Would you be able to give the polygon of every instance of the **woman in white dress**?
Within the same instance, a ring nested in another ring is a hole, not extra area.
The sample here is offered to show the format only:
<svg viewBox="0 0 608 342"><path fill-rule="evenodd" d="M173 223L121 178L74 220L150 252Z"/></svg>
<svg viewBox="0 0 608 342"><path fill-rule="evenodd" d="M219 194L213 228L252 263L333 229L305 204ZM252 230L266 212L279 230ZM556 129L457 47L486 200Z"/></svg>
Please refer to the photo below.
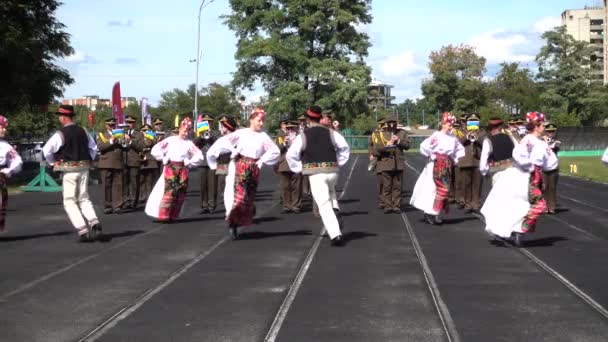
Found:
<svg viewBox="0 0 608 342"><path fill-rule="evenodd" d="M8 121L5 117L0 115L0 190L1 194L0 201L0 232L4 231L8 202L7 179L13 175L21 171L23 162L20 156L14 148L4 139L6 135L6 130L8 125Z"/></svg>
<svg viewBox="0 0 608 342"><path fill-rule="evenodd" d="M163 162L164 167L162 174L152 192L146 205L146 214L152 217L157 218L159 222L168 223L173 221L178 218L187 193L188 181L189 167L195 167L201 164L204 159L204 157L200 149L195 146L192 141L187 138L192 126L192 120L187 116L181 123L178 134L169 137L161 141L154 146L151 151L151 155L156 159Z"/></svg>
<svg viewBox="0 0 608 342"><path fill-rule="evenodd" d="M263 164L272 165L277 163L280 156L280 151L278 147L266 133L262 131L266 114L262 108L255 108L250 115L248 128L241 129L222 137L215 142L207 152L207 160L211 169L217 169L217 159L221 154L230 152L233 160L230 164L226 181L227 188L233 184L233 201L225 198L227 217L230 237L234 240L238 237L237 227L252 225L255 207L254 202L260 171ZM227 189L224 196L231 196Z"/></svg>
<svg viewBox="0 0 608 342"><path fill-rule="evenodd" d="M457 138L452 135L452 125L455 123L456 119L450 112L444 112L441 123L441 129L433 134L422 142L420 146L420 150L421 154L429 158L426 167L420 175L416 183L410 202L410 204L424 212L426 222L433 225L442 223L441 213L448 213L448 196L453 176L452 171L453 167L465 154L464 148Z"/></svg>
<svg viewBox="0 0 608 342"><path fill-rule="evenodd" d="M550 153L550 148L544 140L540 139L544 131L544 113L531 112L526 115L527 122L526 126L528 133L513 150L513 157L514 165L505 172L493 187L481 210L485 218L487 232L494 236L499 236L503 238L512 238L515 246L522 246L524 234L534 232L538 218L546 209L546 203L542 195L542 169L550 170L558 161L554 153Z"/></svg>

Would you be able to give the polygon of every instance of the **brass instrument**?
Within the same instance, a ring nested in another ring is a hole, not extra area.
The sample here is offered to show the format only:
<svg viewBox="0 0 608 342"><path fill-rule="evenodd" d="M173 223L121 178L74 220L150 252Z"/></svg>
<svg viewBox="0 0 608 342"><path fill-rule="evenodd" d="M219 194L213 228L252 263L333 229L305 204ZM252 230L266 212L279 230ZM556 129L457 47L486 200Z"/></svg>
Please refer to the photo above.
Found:
<svg viewBox="0 0 608 342"><path fill-rule="evenodd" d="M476 143L474 142L478 141L478 132L474 131L470 131L472 132L468 132L467 137L466 135L467 139L472 143Z"/></svg>
<svg viewBox="0 0 608 342"><path fill-rule="evenodd" d="M204 131L202 135L205 140L208 140L211 136L209 131Z"/></svg>
<svg viewBox="0 0 608 342"><path fill-rule="evenodd" d="M548 145L551 149L560 148L561 144L561 141L558 140L553 137L548 137L550 136L547 135L543 136L544 140Z"/></svg>

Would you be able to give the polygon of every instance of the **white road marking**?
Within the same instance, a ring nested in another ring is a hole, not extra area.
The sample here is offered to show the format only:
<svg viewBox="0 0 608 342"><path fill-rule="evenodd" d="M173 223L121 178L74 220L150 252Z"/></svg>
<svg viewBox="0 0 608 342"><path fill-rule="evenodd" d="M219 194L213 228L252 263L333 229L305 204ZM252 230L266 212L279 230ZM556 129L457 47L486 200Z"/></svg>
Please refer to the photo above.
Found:
<svg viewBox="0 0 608 342"><path fill-rule="evenodd" d="M264 340L267 342L274 342L279 334L282 325L302 283L318 249L323 238L323 230L320 235L316 239L289 290L277 313L269 330ZM357 155L345 182L342 193L340 194L339 199L343 198L349 184L356 164L359 159L359 155Z"/></svg>
<svg viewBox="0 0 608 342"><path fill-rule="evenodd" d="M406 214L402 212L401 216L406 228L422 269L426 282L440 318L448 339L451 342L460 342L460 338L454 322L446 304L442 298L436 281L429 266L426 258L411 226Z"/></svg>
<svg viewBox="0 0 608 342"><path fill-rule="evenodd" d="M567 200L584 205L588 207L596 209L601 211L608 212L608 209L606 208L597 207L597 206L569 197L561 194L558 194L558 196Z"/></svg>

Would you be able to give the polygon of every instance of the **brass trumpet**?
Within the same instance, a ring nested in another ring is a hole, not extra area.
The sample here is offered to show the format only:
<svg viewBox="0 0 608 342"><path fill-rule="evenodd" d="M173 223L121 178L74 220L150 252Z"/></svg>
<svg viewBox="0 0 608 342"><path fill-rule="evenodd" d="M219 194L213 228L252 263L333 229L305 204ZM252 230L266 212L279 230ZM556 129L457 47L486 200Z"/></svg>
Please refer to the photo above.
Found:
<svg viewBox="0 0 608 342"><path fill-rule="evenodd" d="M467 140L468 140L472 143L476 142L478 139L478 133L476 132L469 132L467 135Z"/></svg>

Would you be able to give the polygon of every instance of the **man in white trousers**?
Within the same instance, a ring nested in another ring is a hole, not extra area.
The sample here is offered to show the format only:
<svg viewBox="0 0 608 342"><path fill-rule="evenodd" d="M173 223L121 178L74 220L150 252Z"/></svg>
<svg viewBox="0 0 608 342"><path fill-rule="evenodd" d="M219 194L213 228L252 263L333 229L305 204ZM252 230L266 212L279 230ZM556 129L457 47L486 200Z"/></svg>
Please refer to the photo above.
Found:
<svg viewBox="0 0 608 342"><path fill-rule="evenodd" d="M318 106L311 106L306 112L308 126L292 143L286 154L286 159L291 170L295 173L301 173L309 176L311 192L313 199L318 206L320 215L331 241L331 246L343 246L344 240L336 213L339 212L338 201L334 189L337 182L339 167L345 165L349 158L350 148L342 135L336 131L320 124L322 116L322 109Z"/></svg>
<svg viewBox="0 0 608 342"><path fill-rule="evenodd" d="M77 231L78 237L77 242L91 242L102 237L101 225L89 197L88 189L89 169L97 153L97 146L90 136L84 129L73 122L74 110L71 105L61 105L56 113L62 128L49 139L43 148L43 154L48 163L54 166L55 171L63 172L63 199L64 207L71 222Z"/></svg>

